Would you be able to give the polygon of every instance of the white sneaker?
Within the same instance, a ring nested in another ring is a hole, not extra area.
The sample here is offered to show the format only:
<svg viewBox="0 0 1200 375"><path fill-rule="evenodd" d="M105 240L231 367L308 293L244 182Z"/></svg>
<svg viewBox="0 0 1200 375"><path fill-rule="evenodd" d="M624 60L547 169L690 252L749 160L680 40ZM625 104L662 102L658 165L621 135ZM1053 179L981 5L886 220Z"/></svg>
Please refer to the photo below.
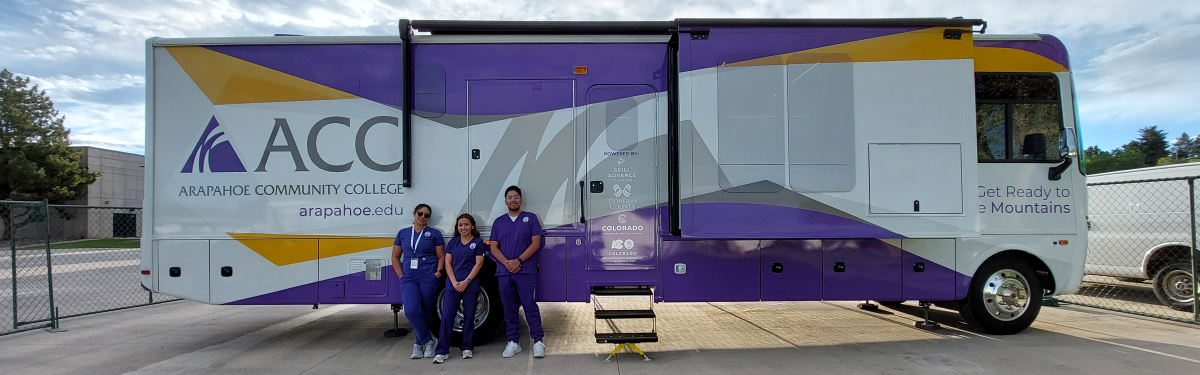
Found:
<svg viewBox="0 0 1200 375"><path fill-rule="evenodd" d="M513 357L513 356L522 351L521 346L516 342L509 341L503 352L502 357L507 358Z"/></svg>
<svg viewBox="0 0 1200 375"><path fill-rule="evenodd" d="M537 341L533 346L533 356L536 358L541 358L545 357L545 344L541 341Z"/></svg>
<svg viewBox="0 0 1200 375"><path fill-rule="evenodd" d="M422 345L418 344L414 344L412 355L409 357L412 359L418 359L423 358L424 349Z"/></svg>
<svg viewBox="0 0 1200 375"><path fill-rule="evenodd" d="M425 358L430 358L434 357L435 350L438 342L438 338L432 338L424 347L424 354L423 352Z"/></svg>
<svg viewBox="0 0 1200 375"><path fill-rule="evenodd" d="M473 351L471 350L463 350L462 353L462 358L465 359L469 359L473 357Z"/></svg>
<svg viewBox="0 0 1200 375"><path fill-rule="evenodd" d="M442 363L447 359L448 355L437 355L433 357L433 363L438 364Z"/></svg>

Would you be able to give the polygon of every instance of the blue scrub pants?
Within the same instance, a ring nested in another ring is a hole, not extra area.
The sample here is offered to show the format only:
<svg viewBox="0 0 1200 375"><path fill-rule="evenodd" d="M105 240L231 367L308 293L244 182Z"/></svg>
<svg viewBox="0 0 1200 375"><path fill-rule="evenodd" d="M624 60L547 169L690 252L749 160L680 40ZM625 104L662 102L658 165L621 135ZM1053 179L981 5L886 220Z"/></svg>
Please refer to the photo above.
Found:
<svg viewBox="0 0 1200 375"><path fill-rule="evenodd" d="M504 311L504 317L506 325L506 334L510 342L518 342L520 338L518 308L524 308L527 323L529 327L532 342L542 341L544 334L541 324L540 311L536 302L536 273L530 273L498 275L499 287L499 292Z"/></svg>
<svg viewBox="0 0 1200 375"><path fill-rule="evenodd" d="M474 321L476 316L477 298L480 288L479 280L473 280L461 294L447 280L445 290L439 335L442 339L438 343L435 354L440 355L445 355L449 354L450 339L454 322L461 303L464 317L463 323L462 342L459 350L473 350L472 338L475 327Z"/></svg>
<svg viewBox="0 0 1200 375"><path fill-rule="evenodd" d="M435 277L437 256L427 256L419 258L418 269L409 269L411 258L403 258L404 273L401 282L401 296L404 313L416 335L416 344L424 345L431 340L431 327L428 325L436 319L436 302L442 281Z"/></svg>

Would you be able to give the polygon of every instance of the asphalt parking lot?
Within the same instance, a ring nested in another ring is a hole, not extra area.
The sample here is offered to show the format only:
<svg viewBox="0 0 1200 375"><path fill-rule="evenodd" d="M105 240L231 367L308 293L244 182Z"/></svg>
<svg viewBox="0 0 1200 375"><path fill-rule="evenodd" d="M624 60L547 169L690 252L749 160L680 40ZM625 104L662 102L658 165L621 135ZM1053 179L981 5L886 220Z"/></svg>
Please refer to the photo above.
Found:
<svg viewBox="0 0 1200 375"><path fill-rule="evenodd" d="M381 333L392 324L389 310L381 305L293 306L213 306L190 302L174 302L64 320L62 334L38 330L0 337L0 373L17 374L138 373L157 374L224 373L228 374L525 373L618 374L671 373L989 374L1040 373L1071 374L1168 374L1195 373L1200 366L1200 326L1162 321L1082 307L1044 308L1033 328L1014 336L989 336L971 331L951 311L935 310L933 316L945 329L929 332L913 328L921 309L910 305L867 313L849 302L668 303L656 305L661 342L641 345L653 360L645 363L634 353L622 353L610 364L601 361L614 346L593 343L592 305L576 303L541 303L548 350L546 359L533 359L527 338L524 352L513 358L501 358L501 338L476 347L476 358L462 361L456 348L447 362L436 366L427 359L409 360L414 337L384 338Z"/></svg>

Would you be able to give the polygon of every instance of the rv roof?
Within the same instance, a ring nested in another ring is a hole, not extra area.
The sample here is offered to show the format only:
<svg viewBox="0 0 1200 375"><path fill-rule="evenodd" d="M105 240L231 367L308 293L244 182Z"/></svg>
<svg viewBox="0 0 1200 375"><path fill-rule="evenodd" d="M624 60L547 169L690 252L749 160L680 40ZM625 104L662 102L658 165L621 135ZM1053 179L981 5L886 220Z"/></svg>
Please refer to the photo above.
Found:
<svg viewBox="0 0 1200 375"><path fill-rule="evenodd" d="M681 18L671 21L477 21L455 20L412 20L411 25L414 30L429 32L435 34L668 34L676 27L967 27L985 25L984 21L979 19L947 18L812 19L758 18L754 19ZM405 24L405 20L401 20L401 25Z"/></svg>

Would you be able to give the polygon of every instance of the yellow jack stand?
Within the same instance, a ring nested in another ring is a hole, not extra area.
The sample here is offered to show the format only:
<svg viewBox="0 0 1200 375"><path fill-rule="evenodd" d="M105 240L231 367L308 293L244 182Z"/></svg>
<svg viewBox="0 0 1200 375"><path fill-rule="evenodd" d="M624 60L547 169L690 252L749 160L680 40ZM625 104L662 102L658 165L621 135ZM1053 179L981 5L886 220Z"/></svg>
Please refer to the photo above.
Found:
<svg viewBox="0 0 1200 375"><path fill-rule="evenodd" d="M652 361L649 357L633 343L623 343L618 345L603 362L610 362L613 357L620 351L624 348L628 348L639 354L643 357L643 361Z"/></svg>

